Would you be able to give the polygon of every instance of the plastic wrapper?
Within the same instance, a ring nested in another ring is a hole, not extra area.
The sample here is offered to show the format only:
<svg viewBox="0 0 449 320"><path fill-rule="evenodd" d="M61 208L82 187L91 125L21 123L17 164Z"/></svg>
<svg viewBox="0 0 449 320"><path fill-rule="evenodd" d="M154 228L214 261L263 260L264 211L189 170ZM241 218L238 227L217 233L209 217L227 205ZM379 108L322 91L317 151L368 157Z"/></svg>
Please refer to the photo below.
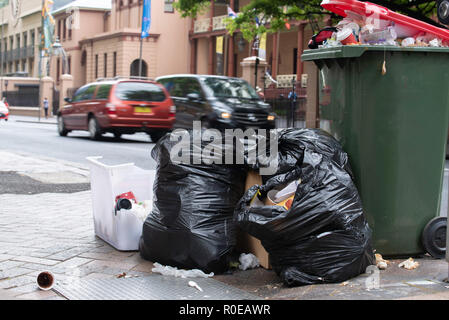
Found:
<svg viewBox="0 0 449 320"><path fill-rule="evenodd" d="M172 276L182 278L209 278L214 276L214 273L206 274L202 271L197 269L189 270L184 270L169 266L164 266L158 263L154 263L154 268L152 268L152 272L161 274L165 276Z"/></svg>
<svg viewBox="0 0 449 320"><path fill-rule="evenodd" d="M144 223L140 247L142 257L151 261L183 269L199 269L207 273L220 273L225 271L229 268L230 256L236 241L233 214L235 206L244 193L246 174L246 168L242 166L220 164L193 164L193 155L211 144L204 142L199 147L192 143L188 143L189 147L185 150L188 158L192 159L191 164L181 163L177 161L173 161L171 156L179 145L178 141L170 141L170 134L159 141L152 152L152 157L157 161L157 173L155 181L153 210ZM186 132L187 142L191 142L192 132Z"/></svg>
<svg viewBox="0 0 449 320"><path fill-rule="evenodd" d="M342 282L365 272L366 268L375 262L371 242L371 231L365 218L360 197L351 177L347 156L334 138L320 130L302 130L288 129L280 132L279 149L279 166L277 174L273 176L262 186L254 186L248 190L237 206L234 217L239 227L260 240L270 256L270 261L273 268L287 286ZM268 192L273 189L279 189L300 178L301 182L297 188L290 211L281 206L259 205Z"/></svg>

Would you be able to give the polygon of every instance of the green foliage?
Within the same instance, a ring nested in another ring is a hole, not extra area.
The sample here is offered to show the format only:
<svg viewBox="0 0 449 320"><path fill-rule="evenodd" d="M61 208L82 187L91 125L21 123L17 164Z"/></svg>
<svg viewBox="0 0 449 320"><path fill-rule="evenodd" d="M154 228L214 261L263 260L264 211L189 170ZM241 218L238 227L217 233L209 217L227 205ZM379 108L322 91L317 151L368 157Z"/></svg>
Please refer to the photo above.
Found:
<svg viewBox="0 0 449 320"><path fill-rule="evenodd" d="M338 19L338 17L330 12L325 10L320 6L321 0L251 0L250 4L240 9L237 19L227 19L228 23L227 29L232 35L237 29L241 31L245 39L250 40L254 38L257 34L261 34L265 32L274 32L285 29L285 21L292 20L304 20L319 21L325 16L330 16L333 20ZM409 16L441 27L439 24L430 18L436 15L436 2L424 0L371 0L370 2L376 3L395 11L400 12ZM184 16L196 17L199 13L204 13L210 5L210 0L177 0L174 7ZM262 25L258 27L255 21L255 17L259 17L261 21L270 21L267 25Z"/></svg>

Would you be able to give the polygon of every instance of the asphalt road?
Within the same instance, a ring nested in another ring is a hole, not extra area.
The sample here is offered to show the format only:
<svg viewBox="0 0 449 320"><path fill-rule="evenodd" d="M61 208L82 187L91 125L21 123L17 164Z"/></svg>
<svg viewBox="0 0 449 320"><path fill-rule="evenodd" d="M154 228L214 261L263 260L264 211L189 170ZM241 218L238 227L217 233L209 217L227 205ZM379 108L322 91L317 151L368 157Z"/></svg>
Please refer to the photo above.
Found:
<svg viewBox="0 0 449 320"><path fill-rule="evenodd" d="M9 122L0 121L0 148L4 150L19 151L83 164L87 166L88 163L85 157L94 156L103 156L102 162L109 165L113 165L127 163L132 163L144 169L155 169L156 165L155 161L151 157L151 151L154 145L148 135L144 133L140 133L132 135L123 135L120 140L115 140L112 134L106 134L100 141L93 141L89 139L87 132L79 131L73 131L66 137L60 137L57 132L57 128L56 124L42 123L32 123L23 121L36 121L36 118L11 116Z"/></svg>

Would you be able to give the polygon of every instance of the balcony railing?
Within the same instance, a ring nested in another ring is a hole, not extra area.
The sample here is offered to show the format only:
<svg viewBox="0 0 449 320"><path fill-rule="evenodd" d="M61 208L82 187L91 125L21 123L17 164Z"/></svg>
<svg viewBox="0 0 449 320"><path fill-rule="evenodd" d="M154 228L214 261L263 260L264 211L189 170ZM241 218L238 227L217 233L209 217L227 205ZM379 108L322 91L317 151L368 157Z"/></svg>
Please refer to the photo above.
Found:
<svg viewBox="0 0 449 320"><path fill-rule="evenodd" d="M222 30L226 29L227 22L226 24L225 20L227 18L229 17L226 15L222 15L224 16L219 16L213 17L213 30Z"/></svg>
<svg viewBox="0 0 449 320"><path fill-rule="evenodd" d="M293 83L293 81L295 82L297 81L297 77L296 74L292 74L290 75L278 75L276 79L277 83L277 87L280 88L292 87Z"/></svg>
<svg viewBox="0 0 449 320"><path fill-rule="evenodd" d="M17 49L13 49L12 58L14 60L19 60L20 58L20 48L15 48Z"/></svg>
<svg viewBox="0 0 449 320"><path fill-rule="evenodd" d="M12 50L8 50L10 51L5 52L6 56L6 62L10 62L13 61L13 54Z"/></svg>
<svg viewBox="0 0 449 320"><path fill-rule="evenodd" d="M210 20L212 19L207 18L205 19L200 19L195 21L194 26L194 33L198 33L205 32L209 31L210 24Z"/></svg>
<svg viewBox="0 0 449 320"><path fill-rule="evenodd" d="M28 46L26 50L26 57L29 58L33 58L35 54L35 46L31 45L32 46Z"/></svg>
<svg viewBox="0 0 449 320"><path fill-rule="evenodd" d="M22 47L24 48L20 48L20 58L23 59L27 57L27 47Z"/></svg>

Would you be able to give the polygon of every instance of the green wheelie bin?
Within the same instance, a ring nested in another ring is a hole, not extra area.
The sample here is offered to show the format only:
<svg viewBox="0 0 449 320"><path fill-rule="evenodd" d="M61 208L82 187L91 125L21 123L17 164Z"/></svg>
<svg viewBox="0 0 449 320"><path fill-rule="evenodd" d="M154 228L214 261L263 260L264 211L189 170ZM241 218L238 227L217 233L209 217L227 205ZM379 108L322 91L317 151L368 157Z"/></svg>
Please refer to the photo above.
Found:
<svg viewBox="0 0 449 320"><path fill-rule="evenodd" d="M442 225L439 216L449 118L449 48L348 45L312 50L306 50L302 56L302 61L312 61L319 67L319 126L339 140L350 158L350 162L368 221L373 231L373 248L384 256L418 256L428 251L433 257L444 258L445 240L441 239L442 227L446 228L446 223Z"/></svg>

